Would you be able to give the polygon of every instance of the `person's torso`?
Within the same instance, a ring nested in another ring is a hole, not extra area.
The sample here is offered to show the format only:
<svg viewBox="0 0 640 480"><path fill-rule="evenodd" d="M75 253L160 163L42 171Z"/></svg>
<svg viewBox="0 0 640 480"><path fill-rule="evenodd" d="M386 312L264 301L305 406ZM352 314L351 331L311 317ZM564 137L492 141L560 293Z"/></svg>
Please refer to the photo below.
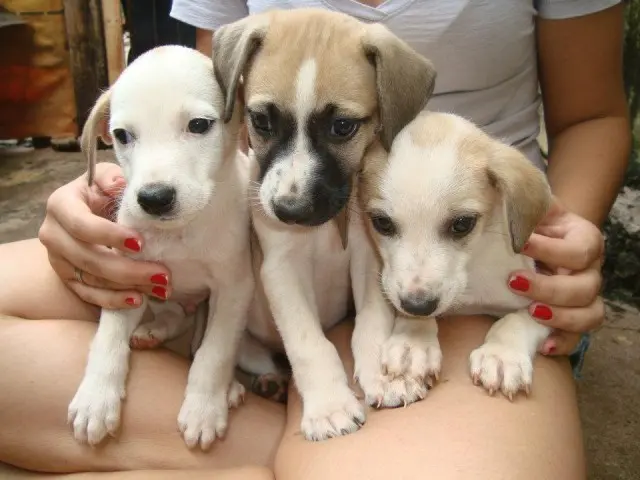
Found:
<svg viewBox="0 0 640 480"><path fill-rule="evenodd" d="M426 108L432 110L456 113L473 121L489 133L519 148L537 165L544 168L536 139L539 132L539 103L535 40L535 10L532 0L386 0L376 8L353 0L247 0L249 13L253 14L276 8L285 9L308 7L325 8L343 12L366 22L381 22L416 50L434 63L438 74L434 95Z"/></svg>

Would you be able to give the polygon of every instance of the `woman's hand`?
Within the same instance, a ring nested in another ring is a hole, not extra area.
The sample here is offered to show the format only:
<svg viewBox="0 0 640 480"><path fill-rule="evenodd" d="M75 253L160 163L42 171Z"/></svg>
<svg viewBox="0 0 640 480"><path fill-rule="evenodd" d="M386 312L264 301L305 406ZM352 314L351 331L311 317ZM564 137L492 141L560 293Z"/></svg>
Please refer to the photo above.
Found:
<svg viewBox="0 0 640 480"><path fill-rule="evenodd" d="M575 349L582 333L590 332L603 324L605 313L604 303L599 295L602 281L601 270L604 251L604 239L599 229L589 221L568 211L556 200L547 215L538 226L530 238L522 253L536 260L539 267L537 273L522 271L513 272L509 280L509 286L513 292L533 300L528 310L535 320L556 330L546 341L541 348L542 353L548 355L568 355Z"/></svg>
<svg viewBox="0 0 640 480"><path fill-rule="evenodd" d="M141 292L164 299L169 295L169 271L160 264L129 259L118 252L135 253L144 248L142 237L132 229L111 222L119 195L126 185L119 166L108 163L101 163L96 166L96 179L93 187L88 187L85 174L58 189L48 198L46 216L39 232L39 239L47 249L51 265L62 280L84 301L106 308L131 308L141 305Z"/></svg>

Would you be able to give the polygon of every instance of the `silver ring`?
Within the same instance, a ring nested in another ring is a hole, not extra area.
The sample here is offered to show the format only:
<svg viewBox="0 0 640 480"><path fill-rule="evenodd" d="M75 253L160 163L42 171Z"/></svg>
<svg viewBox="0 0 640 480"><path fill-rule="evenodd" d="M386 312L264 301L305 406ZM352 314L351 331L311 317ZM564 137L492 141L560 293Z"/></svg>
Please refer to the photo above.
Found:
<svg viewBox="0 0 640 480"><path fill-rule="evenodd" d="M83 278L83 271L80 269L76 267L74 267L74 273L76 281L82 284L86 285L86 284Z"/></svg>

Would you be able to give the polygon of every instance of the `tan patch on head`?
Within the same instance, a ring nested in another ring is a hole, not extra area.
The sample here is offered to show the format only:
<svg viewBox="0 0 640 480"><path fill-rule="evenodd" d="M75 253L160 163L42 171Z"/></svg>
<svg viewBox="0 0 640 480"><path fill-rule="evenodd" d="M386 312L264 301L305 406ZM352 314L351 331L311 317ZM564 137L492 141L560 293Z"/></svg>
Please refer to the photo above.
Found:
<svg viewBox="0 0 640 480"><path fill-rule="evenodd" d="M388 159L389 155L379 142L375 141L366 151L363 161L363 168L359 175L358 182L358 197L361 208L365 209L368 204L373 200L382 200L382 195L380 189L389 164Z"/></svg>
<svg viewBox="0 0 640 480"><path fill-rule="evenodd" d="M295 83L301 66L307 59L314 59L317 65L316 88L316 108L321 109L329 103L351 110L346 112L356 116L372 116L377 106L375 76L375 70L363 54L361 40L365 32L365 25L355 19L333 12L321 10L310 12L306 9L271 13L268 31L260 47L260 55L256 56L245 86L248 102L256 97L267 98L279 105L294 106L296 92Z"/></svg>

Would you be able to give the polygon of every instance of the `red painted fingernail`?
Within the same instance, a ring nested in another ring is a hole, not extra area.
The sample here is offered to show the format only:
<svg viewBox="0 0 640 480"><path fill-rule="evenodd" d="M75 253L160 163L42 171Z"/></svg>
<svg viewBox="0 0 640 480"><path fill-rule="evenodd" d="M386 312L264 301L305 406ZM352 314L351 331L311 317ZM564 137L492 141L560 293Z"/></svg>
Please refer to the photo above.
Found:
<svg viewBox="0 0 640 480"><path fill-rule="evenodd" d="M141 246L140 241L135 238L127 238L124 242L124 246L129 249L135 252L140 252L141 248Z"/></svg>
<svg viewBox="0 0 640 480"><path fill-rule="evenodd" d="M524 292L528 291L530 287L530 283L528 279L522 276L517 275L512 277L509 283L510 288L517 291Z"/></svg>
<svg viewBox="0 0 640 480"><path fill-rule="evenodd" d="M545 305L536 305L533 311L532 316L539 319L544 320L550 320L552 317L552 312L551 308Z"/></svg>
<svg viewBox="0 0 640 480"><path fill-rule="evenodd" d="M165 274L154 274L150 279L153 284L161 285L165 285L164 286L168 285L168 276Z"/></svg>
<svg viewBox="0 0 640 480"><path fill-rule="evenodd" d="M155 287L151 290L154 295L163 299L166 299L167 297L167 292L165 288L163 287Z"/></svg>
<svg viewBox="0 0 640 480"><path fill-rule="evenodd" d="M125 300L125 303L129 305L133 306L137 305L137 302L135 298L131 297L127 297Z"/></svg>

